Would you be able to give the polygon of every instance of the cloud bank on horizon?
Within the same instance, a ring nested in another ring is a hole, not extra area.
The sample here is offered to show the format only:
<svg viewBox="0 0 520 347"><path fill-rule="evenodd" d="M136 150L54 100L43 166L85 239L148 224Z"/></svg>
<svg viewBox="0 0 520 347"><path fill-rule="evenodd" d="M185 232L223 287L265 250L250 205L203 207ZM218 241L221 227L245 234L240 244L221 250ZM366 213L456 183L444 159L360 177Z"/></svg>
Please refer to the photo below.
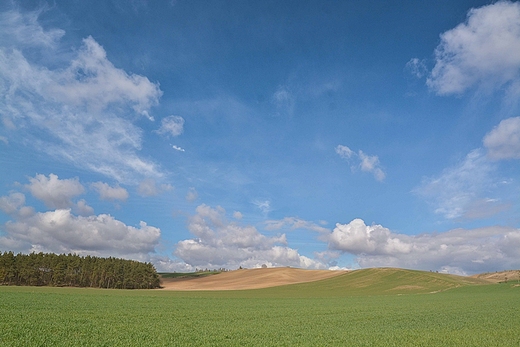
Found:
<svg viewBox="0 0 520 347"><path fill-rule="evenodd" d="M144 11L136 12L122 3L106 14L97 2L87 9L59 1L52 7L35 7L22 1L0 6L0 212L0 251L73 253L121 257L153 262L160 271L191 271L197 268L224 268L282 266L322 269L392 266L466 274L520 267L520 103L520 3L508 1L460 3L452 16L466 19L445 28L447 20L428 3L401 8L396 4L385 13L373 14L368 3L327 4L317 15L314 1L298 11L272 11L277 5L254 2L247 4L227 3L237 21L228 23L229 12L196 4L144 4ZM414 18L431 13L439 17L422 30L438 37L437 41L406 35ZM391 28L407 41L401 48L389 44L391 31L378 23L403 23ZM83 12L98 16L98 24L113 19L112 31L86 20ZM185 22L198 12L205 21ZM430 52L431 58L418 58L419 52ZM139 24L145 30L131 34Z"/></svg>

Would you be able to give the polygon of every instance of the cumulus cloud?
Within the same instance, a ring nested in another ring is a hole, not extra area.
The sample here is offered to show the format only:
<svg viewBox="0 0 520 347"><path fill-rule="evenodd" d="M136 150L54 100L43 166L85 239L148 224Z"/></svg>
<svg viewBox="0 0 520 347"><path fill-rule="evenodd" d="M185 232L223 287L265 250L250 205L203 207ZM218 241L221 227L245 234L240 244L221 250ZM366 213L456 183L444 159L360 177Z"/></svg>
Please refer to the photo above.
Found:
<svg viewBox="0 0 520 347"><path fill-rule="evenodd" d="M500 1L493 4L478 8L474 8L469 11L465 22L441 35L441 41L435 52L435 65L427 81L427 85L439 95L460 94L471 88L476 87L486 90L491 90L505 86L511 91L518 89L520 82L520 2Z"/></svg>
<svg viewBox="0 0 520 347"><path fill-rule="evenodd" d="M385 179L386 175L384 171L382 170L378 156L372 155L368 155L361 150L356 153L346 146L342 145L335 146L335 151L341 158L345 159L350 162L354 161L356 164L352 164L351 168L353 171L359 168L362 171L372 173L374 177L377 181L381 182Z"/></svg>
<svg viewBox="0 0 520 347"><path fill-rule="evenodd" d="M176 259L172 259L166 256L162 256L154 254L155 255L150 256L149 261L153 263L158 272L192 272L196 271L196 267L190 265L180 260Z"/></svg>
<svg viewBox="0 0 520 347"><path fill-rule="evenodd" d="M71 213L70 209L59 209L52 211L37 213L29 217L6 223L5 228L7 235L4 241L9 240L24 244L26 251L41 251L45 252L86 254L110 256L130 256L138 254L146 254L154 251L160 237L160 230L141 221L139 228L128 226L109 215L103 214L88 217L76 216Z"/></svg>
<svg viewBox="0 0 520 347"><path fill-rule="evenodd" d="M47 207L55 209L68 208L73 206L72 198L77 196L83 194L85 190L83 186L79 181L78 178L68 179L61 179L56 175L51 173L48 177L39 173L33 178L29 178L30 184L24 186L31 192L31 194L36 198L44 202Z"/></svg>
<svg viewBox="0 0 520 347"><path fill-rule="evenodd" d="M395 233L380 225L367 226L362 219L356 219L347 224L337 224L328 237L330 249L356 255L358 264L362 267L389 266L429 270L447 271L463 274L514 268L520 267L520 229L501 227L489 227L470 230L456 229L441 233L428 233L416 235L408 235Z"/></svg>
<svg viewBox="0 0 520 347"><path fill-rule="evenodd" d="M330 236L329 241L331 248L355 254L386 254L409 253L411 249L409 244L402 241L398 238L391 237L391 232L380 225L366 226L363 220L359 219L355 219L348 224L337 224Z"/></svg>
<svg viewBox="0 0 520 347"><path fill-rule="evenodd" d="M174 145L171 147L177 151L184 152L185 152L185 149L182 148L178 146Z"/></svg>
<svg viewBox="0 0 520 347"><path fill-rule="evenodd" d="M174 254L188 264L192 266L214 268L224 267L228 268L249 267L259 267L263 264L270 266L290 266L306 268L325 268L324 264L301 255L296 250L286 246L287 241L284 234L274 237L268 237L262 234L253 226L243 226L235 222L229 222L225 216L226 212L222 207L212 208L204 204L197 207L196 214L189 219L188 228L195 238L178 242Z"/></svg>
<svg viewBox="0 0 520 347"><path fill-rule="evenodd" d="M161 123L161 127L156 131L158 132L156 133L169 135L174 137L182 134L184 130L184 125L185 121L182 117L178 116L172 116L174 115L167 117L162 119Z"/></svg>
<svg viewBox="0 0 520 347"><path fill-rule="evenodd" d="M493 159L497 160L506 159L520 159L520 117L514 117L503 120L484 137L483 141L484 145L488 151L488 156Z"/></svg>
<svg viewBox="0 0 520 347"><path fill-rule="evenodd" d="M119 186L112 187L106 183L102 182L96 182L91 184L91 188L95 190L99 195L101 200L115 201L117 200L122 201L126 201L129 195L126 189Z"/></svg>
<svg viewBox="0 0 520 347"><path fill-rule="evenodd" d="M75 209L79 215L84 216L89 216L94 215L94 209L90 206L87 203L84 199L82 199L77 202Z"/></svg>
<svg viewBox="0 0 520 347"><path fill-rule="evenodd" d="M13 191L7 196L0 196L0 210L11 218L1 226L0 241L0 251L7 250L26 253L33 252L73 253L85 255L115 256L144 261L148 261L154 252L160 238L160 228L149 226L144 222L140 222L138 227L130 226L106 214L95 215L94 210L83 198L75 203L70 199L83 192L83 186L75 179L60 179L52 173L49 177L42 175L38 175L30 179L30 184L23 187L45 203L51 210L37 213L33 207L25 205L27 199L23 193ZM121 198L121 192L109 186L107 190L102 193L108 198ZM105 185L100 185L101 189L106 189Z"/></svg>
<svg viewBox="0 0 520 347"><path fill-rule="evenodd" d="M141 130L132 123L139 116L154 119L149 114L151 107L157 104L162 93L157 84L150 82L146 77L128 73L114 66L107 57L105 50L91 37L85 38L80 47L71 53L60 47L59 40L64 31L55 29L45 30L37 23L38 12L23 13L11 10L0 15L2 42L0 50L0 113L4 124L8 124L14 131L10 133L13 138L21 132L40 150L80 167L106 175L119 181L133 181L136 176L161 177L163 172L153 163L138 156L142 141ZM36 54L29 54L44 48L52 54L55 62L66 62L61 66L50 66Z"/></svg>
<svg viewBox="0 0 520 347"><path fill-rule="evenodd" d="M0 197L0 210L9 215L12 215L18 212L21 207L25 205L25 195L21 193L17 192L11 192L8 196L4 196Z"/></svg>

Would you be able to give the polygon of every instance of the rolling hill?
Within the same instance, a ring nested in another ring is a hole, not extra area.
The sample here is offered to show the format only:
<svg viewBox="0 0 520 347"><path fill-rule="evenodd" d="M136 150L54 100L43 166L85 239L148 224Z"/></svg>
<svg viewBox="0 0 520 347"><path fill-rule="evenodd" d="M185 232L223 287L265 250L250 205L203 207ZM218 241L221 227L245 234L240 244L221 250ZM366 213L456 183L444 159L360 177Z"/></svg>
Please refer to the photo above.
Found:
<svg viewBox="0 0 520 347"><path fill-rule="evenodd" d="M489 284L494 282L481 278L467 277L423 271L391 268L374 268L349 271L307 270L291 268L268 268L230 271L206 277L177 279L162 278L162 287L167 290L191 291L260 289L277 292L281 291L298 296L304 293L321 294L329 296L342 295L366 295L401 294L432 293L463 286Z"/></svg>

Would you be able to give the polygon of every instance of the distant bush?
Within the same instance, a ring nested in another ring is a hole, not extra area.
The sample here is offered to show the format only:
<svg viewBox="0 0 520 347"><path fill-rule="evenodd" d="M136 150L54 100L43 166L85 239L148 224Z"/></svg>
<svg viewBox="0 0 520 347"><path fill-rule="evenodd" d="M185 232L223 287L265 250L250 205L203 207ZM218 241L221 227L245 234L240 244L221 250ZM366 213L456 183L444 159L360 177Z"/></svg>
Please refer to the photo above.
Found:
<svg viewBox="0 0 520 347"><path fill-rule="evenodd" d="M16 255L12 252L0 253L0 285L37 286L61 286L130 289L151 289L160 287L160 280L155 268L151 263L147 263L110 257L106 258L91 256L82 257L75 254L32 253L27 255L20 253Z"/></svg>

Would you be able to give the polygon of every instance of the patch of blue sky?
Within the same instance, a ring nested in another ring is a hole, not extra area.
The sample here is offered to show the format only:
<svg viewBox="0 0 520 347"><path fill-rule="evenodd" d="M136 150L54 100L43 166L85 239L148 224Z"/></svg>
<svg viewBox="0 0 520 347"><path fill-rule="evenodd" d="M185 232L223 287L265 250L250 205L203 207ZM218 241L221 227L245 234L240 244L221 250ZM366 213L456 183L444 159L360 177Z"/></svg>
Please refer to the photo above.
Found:
<svg viewBox="0 0 520 347"><path fill-rule="evenodd" d="M142 1L55 1L51 3L12 0L0 6L0 250L74 252L152 261L161 271L185 271L202 267L294 266L308 268L354 268L366 266L398 266L469 273L520 267L519 162L520 26L519 2L457 1L341 1L247 1L156 2Z"/></svg>

